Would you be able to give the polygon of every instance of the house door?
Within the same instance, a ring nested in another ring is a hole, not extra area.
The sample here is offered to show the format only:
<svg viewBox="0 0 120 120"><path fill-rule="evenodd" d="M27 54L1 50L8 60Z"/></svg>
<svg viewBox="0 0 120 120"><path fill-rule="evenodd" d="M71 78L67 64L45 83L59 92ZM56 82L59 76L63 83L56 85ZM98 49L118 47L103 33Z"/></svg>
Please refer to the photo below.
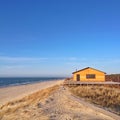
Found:
<svg viewBox="0 0 120 120"><path fill-rule="evenodd" d="M81 75L77 74L77 81L80 81L80 76Z"/></svg>

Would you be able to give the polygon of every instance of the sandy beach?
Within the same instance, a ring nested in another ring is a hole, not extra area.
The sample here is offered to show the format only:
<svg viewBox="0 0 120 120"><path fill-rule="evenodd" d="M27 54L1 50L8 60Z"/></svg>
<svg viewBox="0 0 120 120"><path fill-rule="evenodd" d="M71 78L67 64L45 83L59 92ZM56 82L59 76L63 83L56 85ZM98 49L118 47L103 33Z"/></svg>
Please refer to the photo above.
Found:
<svg viewBox="0 0 120 120"><path fill-rule="evenodd" d="M62 85L63 81L64 80L60 80L56 81L50 81L32 84L3 88L0 89L0 100L1 104L5 104L0 107L0 120L119 120L120 116L117 115L113 113L107 111L101 108L99 108L80 99L76 97L70 92L68 88Z"/></svg>
<svg viewBox="0 0 120 120"><path fill-rule="evenodd" d="M40 90L43 89L53 86L57 84L60 84L64 81L62 80L55 80L57 81L53 80L54 81L50 80L52 81L46 81L37 83L22 85L17 86L13 86L2 88L0 88L0 106L1 106L7 102L17 99L19 99L25 96Z"/></svg>

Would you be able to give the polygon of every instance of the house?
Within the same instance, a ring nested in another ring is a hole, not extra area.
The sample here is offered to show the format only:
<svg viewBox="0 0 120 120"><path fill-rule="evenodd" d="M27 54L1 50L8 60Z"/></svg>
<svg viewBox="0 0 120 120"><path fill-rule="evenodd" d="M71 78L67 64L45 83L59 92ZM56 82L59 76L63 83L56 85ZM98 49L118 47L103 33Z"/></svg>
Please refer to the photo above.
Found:
<svg viewBox="0 0 120 120"><path fill-rule="evenodd" d="M73 72L73 79L74 81L89 82L104 82L105 80L105 75L106 73L102 71L89 67Z"/></svg>

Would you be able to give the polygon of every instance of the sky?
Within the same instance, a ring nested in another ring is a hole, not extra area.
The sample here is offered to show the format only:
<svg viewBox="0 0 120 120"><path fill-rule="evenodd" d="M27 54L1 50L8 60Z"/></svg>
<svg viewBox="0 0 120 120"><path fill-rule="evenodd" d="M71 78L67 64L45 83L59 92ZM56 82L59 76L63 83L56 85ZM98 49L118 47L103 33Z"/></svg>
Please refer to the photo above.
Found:
<svg viewBox="0 0 120 120"><path fill-rule="evenodd" d="M71 76L73 71L81 69L85 67L92 67L103 71L109 74L116 73L120 73L120 0L0 0L0 77L19 76L67 76Z"/></svg>

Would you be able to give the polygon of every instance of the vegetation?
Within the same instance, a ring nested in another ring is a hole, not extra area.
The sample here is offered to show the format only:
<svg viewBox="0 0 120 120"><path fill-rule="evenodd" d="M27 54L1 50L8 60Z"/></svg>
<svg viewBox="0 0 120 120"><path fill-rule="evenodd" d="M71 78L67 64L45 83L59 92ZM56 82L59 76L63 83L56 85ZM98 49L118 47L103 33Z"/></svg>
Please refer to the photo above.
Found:
<svg viewBox="0 0 120 120"><path fill-rule="evenodd" d="M107 81L120 82L120 74L113 74L109 75L106 75L105 77L106 81Z"/></svg>
<svg viewBox="0 0 120 120"><path fill-rule="evenodd" d="M6 104L0 107L0 120L5 119L5 120L9 118L9 120L18 120L18 118L16 118L19 114L19 113L23 114L24 113L31 114L28 116L32 115L34 108L34 106L38 106L39 101L40 101L46 98L47 97L59 88L59 86L57 85L43 90L41 90L35 93L29 95L21 99L6 103ZM45 116L41 116L42 120L44 120L43 117ZM26 109L25 111L23 110ZM20 119L22 119L21 117Z"/></svg>
<svg viewBox="0 0 120 120"><path fill-rule="evenodd" d="M70 90L73 94L85 99L86 100L90 101L90 102L94 103L103 107L105 107L111 111L116 113L116 114L120 115L120 90L118 88L114 88L102 86L75 86L77 87L73 86L75 87L70 87Z"/></svg>

